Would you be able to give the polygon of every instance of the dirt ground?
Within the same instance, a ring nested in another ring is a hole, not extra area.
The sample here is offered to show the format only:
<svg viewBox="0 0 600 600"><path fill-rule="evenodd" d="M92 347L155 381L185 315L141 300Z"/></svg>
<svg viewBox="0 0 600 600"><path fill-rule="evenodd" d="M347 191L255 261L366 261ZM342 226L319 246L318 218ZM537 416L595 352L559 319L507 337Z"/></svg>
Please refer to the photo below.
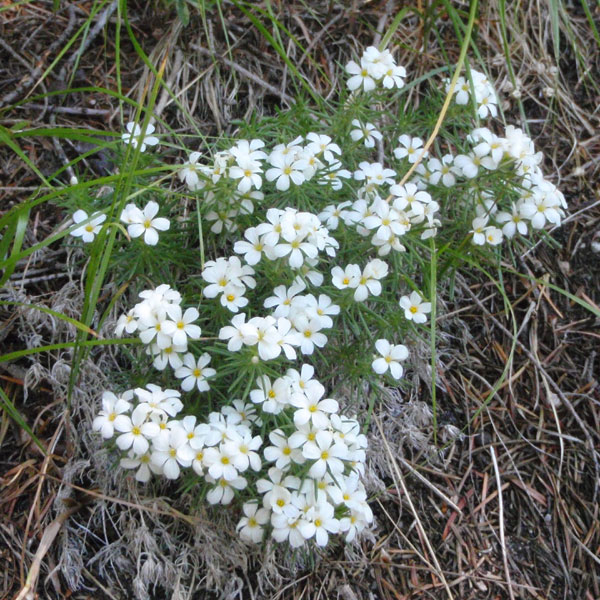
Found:
<svg viewBox="0 0 600 600"><path fill-rule="evenodd" d="M569 217L548 239L514 259L519 274L505 273L503 283L516 317L513 324L493 286L472 272L456 276L452 300L443 300L437 386L441 433L463 428L477 410L479 415L459 442L435 447L431 436L430 377L417 373L409 399L391 393L376 408L370 434L369 484L377 526L355 546L336 546L322 555L293 555L272 546L249 551L235 536L235 515L196 507L189 493L170 498L168 484L160 484L148 495L113 469L110 457L89 429L99 391L118 364L114 350L93 353L82 370L69 411L66 406L70 353L60 350L0 363L0 384L50 454L46 457L4 409L0 425L0 598L194 598L491 599L515 598L592 600L600 597L600 386L600 320L574 301L574 297L600 307L600 48L580 2L565 3L558 30L560 52L556 63L550 2L526 3L507 12L507 41L518 88L513 85L504 57L499 1L480 1L475 41L501 95L506 122L521 125L520 100L537 148L545 152L544 172L552 174L569 202ZM119 76L124 94L138 100L151 77L128 37L121 31L119 75L115 68L117 3L106 3L93 22L99 29L81 53L79 43L64 47L96 5L88 1L58 3L0 1L0 125L86 128L120 132L119 103L99 89L117 90ZM235 120L286 108L297 91L290 71L237 2L202 2L204 17L193 10L187 27L178 19L174 2L127 2L127 14L136 37L154 65L166 58L165 79L205 135L235 134ZM339 67L380 36L406 1L250 2L261 20L268 10L312 54L311 62L281 29L289 57L319 95L333 95L343 75ZM42 305L77 319L82 303L82 256L58 243L18 264L0 299ZM398 45L398 60L415 78L438 66L457 57L460 49L444 4L420 0L412 5L428 17L406 16L392 42ZM0 353L73 339L72 327L44 312L0 306ZM0 143L0 215L36 190L40 178L8 145ZM32 136L22 141L23 153L47 177L89 146L65 139ZM49 236L65 219L60 206L44 203L32 212L24 243L31 246ZM176 130L188 127L184 117L166 95L158 97L163 118ZM102 177L116 168L100 151L86 160L89 177ZM600 9L590 3L591 17L600 30ZM99 90L51 95L67 87ZM510 362L508 376L498 389L492 389ZM460 11L469 11L466 2L453 2Z"/></svg>

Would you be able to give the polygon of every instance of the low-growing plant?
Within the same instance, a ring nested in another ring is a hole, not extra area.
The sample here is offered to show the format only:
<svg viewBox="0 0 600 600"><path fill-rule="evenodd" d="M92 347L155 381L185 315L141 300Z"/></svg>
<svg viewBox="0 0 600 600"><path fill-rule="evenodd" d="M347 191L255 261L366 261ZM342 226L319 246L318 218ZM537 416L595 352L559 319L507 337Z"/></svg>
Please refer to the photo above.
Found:
<svg viewBox="0 0 600 600"><path fill-rule="evenodd" d="M361 478L366 460L368 419L353 414L353 401L369 387L371 401L386 387L402 387L404 370L411 368L411 349L417 341L429 344L434 368L438 286L465 260L497 261L504 242L522 247L549 225L559 225L567 209L563 195L541 172L542 155L522 130L493 121L483 127L479 121L497 118L498 97L486 76L471 67L464 76L444 81L433 75L418 110L407 101L410 74L395 61L391 50L368 47L358 62L346 64L347 89L339 91L339 100L313 110L305 103L253 123L240 123L236 139L221 138L196 148L174 166L171 158L186 150L172 140L164 157L157 144L164 141L151 123L130 122L122 138L120 171L127 173L133 159L175 171L171 181L142 173L132 176L133 190L117 221L106 218L115 202L111 191L82 207L72 199L75 243L103 243L95 237L112 227L120 229L107 270L115 282L132 290L130 307L118 320L114 334L131 338L123 361L130 374L129 389L105 391L93 427L112 447L122 469L133 470L140 484L158 476L174 480L211 504L240 505L239 536L258 543L268 535L295 548L314 543L324 547L334 533L351 543L374 519ZM427 141L436 122L441 126L436 137Z"/></svg>

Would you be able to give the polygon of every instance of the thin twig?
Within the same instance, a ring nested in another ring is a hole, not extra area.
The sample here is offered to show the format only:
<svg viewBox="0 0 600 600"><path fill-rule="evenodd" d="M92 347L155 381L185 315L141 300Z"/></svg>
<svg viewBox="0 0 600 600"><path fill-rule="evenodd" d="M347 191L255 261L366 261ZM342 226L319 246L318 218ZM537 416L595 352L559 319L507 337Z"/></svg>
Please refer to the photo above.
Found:
<svg viewBox="0 0 600 600"><path fill-rule="evenodd" d="M15 109L24 110L45 110L50 113L59 113L72 115L93 116L105 116L111 114L112 111L108 109L98 109L83 107L71 107L51 105L47 107L43 105L34 103L29 103L14 107Z"/></svg>

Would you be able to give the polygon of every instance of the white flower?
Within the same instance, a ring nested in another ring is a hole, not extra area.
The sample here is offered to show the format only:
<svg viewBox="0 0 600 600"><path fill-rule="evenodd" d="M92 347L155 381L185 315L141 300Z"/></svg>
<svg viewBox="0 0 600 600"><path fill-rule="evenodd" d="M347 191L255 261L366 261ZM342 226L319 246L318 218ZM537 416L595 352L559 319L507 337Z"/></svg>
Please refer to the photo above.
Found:
<svg viewBox="0 0 600 600"><path fill-rule="evenodd" d="M230 503L234 496L234 489L240 490L245 488L247 485L247 480L243 477L237 477L231 480L226 480L224 477L217 480L207 475L206 480L210 483L216 483L216 486L207 493L206 499L211 504L219 504L226 505Z"/></svg>
<svg viewBox="0 0 600 600"><path fill-rule="evenodd" d="M196 191L202 189L205 185L205 181L199 178L198 171L204 172L207 168L197 164L198 160L201 156L201 152L192 152L189 156L188 162L182 166L178 174L180 180L185 183L190 191Z"/></svg>
<svg viewBox="0 0 600 600"><path fill-rule="evenodd" d="M341 155L341 149L337 144L333 143L330 137L325 135L312 132L307 134L306 138L309 143L307 145L307 150L316 156L322 155L325 161L330 164L337 162L337 160L334 154Z"/></svg>
<svg viewBox="0 0 600 600"><path fill-rule="evenodd" d="M289 334L288 338L291 343L299 347L302 354L312 354L315 346L321 349L327 342L327 336L319 331L323 328L322 322L318 319L310 319L305 315L301 315L294 319L293 325L297 331Z"/></svg>
<svg viewBox="0 0 600 600"><path fill-rule="evenodd" d="M486 243L490 245L495 246L501 244L503 237L502 230L496 227L492 226L488 226L485 230L485 235Z"/></svg>
<svg viewBox="0 0 600 600"><path fill-rule="evenodd" d="M344 469L343 459L347 457L348 450L344 443L335 442L333 435L330 431L322 430L316 433L315 441L307 441L302 448L302 454L306 459L315 461L311 466L309 470L309 476L316 478L322 478L328 469L334 474L341 474Z"/></svg>
<svg viewBox="0 0 600 600"><path fill-rule="evenodd" d="M93 430L100 432L103 438L111 438L114 434L114 423L117 416L131 410L132 405L129 401L133 396L133 392L128 392L119 397L109 391L104 391L102 397L102 409L95 418L92 425Z"/></svg>
<svg viewBox="0 0 600 600"><path fill-rule="evenodd" d="M274 414L279 414L285 407L289 405L290 391L290 386L289 381L285 378L277 378L272 385L268 376L264 375L257 378L256 382L258 389L250 391L250 400L256 404L262 404L263 411Z"/></svg>
<svg viewBox="0 0 600 600"><path fill-rule="evenodd" d="M195 308L188 308L182 315L182 308L178 305L171 305L166 308L167 315L173 320L164 322L160 328L163 333L172 337L173 345L178 346L186 346L188 337L193 340L199 339L201 334L201 328L193 323L199 316L199 311Z"/></svg>
<svg viewBox="0 0 600 600"><path fill-rule="evenodd" d="M137 469L135 476L136 481L143 483L148 482L152 473L159 475L163 473L161 468L151 463L151 455L148 451L138 456L131 450L126 457L121 458L119 465L125 469Z"/></svg>
<svg viewBox="0 0 600 600"><path fill-rule="evenodd" d="M412 137L406 134L399 136L398 141L402 145L394 149L394 154L397 159L407 158L410 164L415 163L420 156L423 150L423 139L416 137ZM423 157L424 158L428 157L428 152L426 152Z"/></svg>
<svg viewBox="0 0 600 600"><path fill-rule="evenodd" d="M228 481L232 481L238 477L238 471L234 465L233 462L237 454L235 448L230 447L226 448L224 443L219 446L204 449L204 456L203 461L208 470L209 475L215 479L223 478Z"/></svg>
<svg viewBox="0 0 600 600"><path fill-rule="evenodd" d="M357 89L362 86L362 87L365 92L375 89L376 83L372 76L370 75L368 65L364 58L362 58L360 66L352 60L345 67L346 72L351 75L350 79L347 82L347 87L352 91Z"/></svg>
<svg viewBox="0 0 600 600"><path fill-rule="evenodd" d="M155 415L160 417L167 415L174 417L182 410L183 404L180 399L180 391L169 389L162 390L159 386L152 384L147 384L146 389L136 387L135 392L140 402L134 411L140 410L150 415Z"/></svg>
<svg viewBox="0 0 600 600"><path fill-rule="evenodd" d="M230 326L226 326L220 329L219 334L219 339L224 340L229 340L227 347L229 351L234 352L240 350L243 345L255 345L258 341L258 334L256 325L244 322L246 317L245 313L240 313L232 318Z"/></svg>
<svg viewBox="0 0 600 600"><path fill-rule="evenodd" d="M192 415L187 415L182 420L173 422L172 428L179 428L183 430L188 443L193 450L201 450L205 445L207 439L211 432L210 426L206 423L201 423L196 426L196 417Z"/></svg>
<svg viewBox="0 0 600 600"><path fill-rule="evenodd" d="M181 388L185 391L190 391L196 386L199 392L208 391L210 387L207 381L208 378L213 377L216 373L216 369L206 367L210 362L211 358L209 354L205 353L200 356L197 361L190 352L183 357L183 366L179 367L175 372L175 377L182 379Z"/></svg>
<svg viewBox="0 0 600 600"><path fill-rule="evenodd" d="M106 215L102 213L97 212L88 217L88 213L80 209L73 214L73 220L75 224L78 224L89 219L91 220L86 224L79 227L70 232L70 235L74 237L80 237L84 243L89 243L93 241L96 234L98 234L101 229L101 225L106 219Z"/></svg>
<svg viewBox="0 0 600 600"><path fill-rule="evenodd" d="M328 541L328 533L339 533L340 523L334 516L334 509L332 505L326 502L323 502L316 505L312 516L312 522L315 528L315 540L318 545L323 547L327 545Z"/></svg>
<svg viewBox="0 0 600 600"><path fill-rule="evenodd" d="M248 299L244 297L245 289L243 286L236 285L232 283L226 285L220 298L220 303L234 313L239 311L239 309L245 307L248 303Z"/></svg>
<svg viewBox="0 0 600 600"><path fill-rule="evenodd" d="M372 369L378 374L383 374L389 369L392 376L396 379L400 379L403 373L403 369L399 361L407 360L408 354L408 349L403 345L391 345L390 342L384 339L378 339L375 344L376 349L381 356L372 361Z"/></svg>
<svg viewBox="0 0 600 600"><path fill-rule="evenodd" d="M267 461L274 462L277 469L286 470L292 461L301 465L305 460L301 452L298 448L300 441L296 439L294 444L286 437L282 430L276 429L269 434L269 439L273 446L266 447L263 452L264 456Z"/></svg>
<svg viewBox="0 0 600 600"><path fill-rule="evenodd" d="M172 345L162 348L156 344L152 344L146 351L146 353L154 355L153 365L158 370L164 370L169 363L173 369L177 369L181 367L183 363L180 355L187 350L187 345L178 346Z"/></svg>
<svg viewBox="0 0 600 600"><path fill-rule="evenodd" d="M149 448L149 439L154 438L160 433L159 425L151 421L146 422L147 412L138 406L133 411L131 416L122 414L118 415L115 419L114 424L115 429L122 433L116 439L117 446L122 450L127 450L131 447L136 455L143 455Z"/></svg>
<svg viewBox="0 0 600 600"><path fill-rule="evenodd" d="M259 508L258 502L249 502L243 504L243 511L245 516L240 520L236 528L241 538L246 541L254 543L258 543L263 539L264 531L263 526L267 524L271 513L266 508Z"/></svg>
<svg viewBox="0 0 600 600"><path fill-rule="evenodd" d="M140 145L140 151L144 152L147 146L154 146L159 143L159 139L151 135L156 130L152 124L147 125L144 136L142 136L142 132L140 126L134 122L130 122L126 124L127 133L122 134L122 140L127 144L131 144L135 149L139 143Z"/></svg>
<svg viewBox="0 0 600 600"><path fill-rule="evenodd" d="M263 318L257 317L250 319L249 324L254 326L256 330L258 354L261 360L272 360L280 355L282 349L279 344L280 336L276 326L277 322L274 317L268 316Z"/></svg>
<svg viewBox="0 0 600 600"><path fill-rule="evenodd" d="M399 301L399 306L405 310L405 316L408 320L412 320L416 323L425 323L427 319L426 313L431 312L431 303L423 301L418 291L414 291L408 296L402 296Z"/></svg>
<svg viewBox="0 0 600 600"><path fill-rule="evenodd" d="M472 243L478 245L484 245L486 240L485 237L485 229L487 225L488 221L487 215L482 217L477 217L473 219L472 224L473 229L470 231L473 235L472 239Z"/></svg>
<svg viewBox="0 0 600 600"><path fill-rule="evenodd" d="M359 266L355 264L348 264L344 270L338 266L334 267L331 272L332 276L332 282L335 287L339 289L352 288L357 287L361 277L361 271Z"/></svg>
<svg viewBox="0 0 600 600"><path fill-rule="evenodd" d="M259 455L255 451L259 449L262 444L262 440L260 436L253 437L249 431L243 431L240 433L236 432L232 432L231 439L226 441L222 444L224 452L231 456L233 466L240 472L247 470L249 466L255 471L259 471L262 467L262 463Z"/></svg>
<svg viewBox="0 0 600 600"><path fill-rule="evenodd" d="M190 466L195 457L195 453L188 443L187 435L184 429L180 428L173 428L170 432L168 438L158 438L154 440L151 461L154 465L161 467L164 474L168 479L177 479L180 474L180 466L186 467Z"/></svg>
<svg viewBox="0 0 600 600"><path fill-rule="evenodd" d="M256 228L252 227L245 230L244 235L247 241L240 240L235 243L234 248L234 252L244 255L244 260L250 265L256 265L261 259L262 253L265 249L265 245Z"/></svg>
<svg viewBox="0 0 600 600"><path fill-rule="evenodd" d="M375 140L382 140L382 135L375 127L372 123L361 124L359 120L355 119L351 123L357 129L353 129L350 134L352 140L355 141L363 140L365 148L373 148L375 144Z"/></svg>
<svg viewBox="0 0 600 600"><path fill-rule="evenodd" d="M298 278L293 283L288 289L283 285L277 286L273 291L274 295L265 299L263 306L266 308L271 308L275 307L273 314L276 317L288 317L291 309L293 300L298 294L306 289L306 285L302 280Z"/></svg>
<svg viewBox="0 0 600 600"><path fill-rule="evenodd" d="M148 245L157 245L159 238L157 230L162 231L168 230L170 226L169 220L163 217L155 218L160 206L155 201L149 201L142 211L133 204L128 205L123 212L120 219L129 224L127 230L130 236L134 238L144 235L144 242Z"/></svg>
<svg viewBox="0 0 600 600"><path fill-rule="evenodd" d="M279 153L270 157L269 161L274 167L266 171L265 176L268 181L272 181L276 180L276 189L280 191L287 191L290 186L290 181L296 185L300 185L306 180L303 171L305 167L296 160L294 156Z"/></svg>
<svg viewBox="0 0 600 600"><path fill-rule="evenodd" d="M135 318L135 309L130 309L126 314L122 314L117 321L115 328L115 335L120 338L123 334L125 332L130 334L135 332L138 326L137 320Z"/></svg>
<svg viewBox="0 0 600 600"><path fill-rule="evenodd" d="M527 235L528 229L520 208L512 202L511 213L505 212L499 212L496 216L496 221L500 224L505 223L502 228L502 232L507 238L512 238L517 232L522 235Z"/></svg>
<svg viewBox="0 0 600 600"><path fill-rule="evenodd" d="M315 381L314 384L305 388L302 393L296 393L292 394L289 401L291 405L297 408L294 414L294 424L298 427L311 421L316 428L323 429L329 425L329 419L328 414L336 413L339 409L339 405L337 401L333 399L326 399L320 400L325 392L325 388L319 383Z"/></svg>

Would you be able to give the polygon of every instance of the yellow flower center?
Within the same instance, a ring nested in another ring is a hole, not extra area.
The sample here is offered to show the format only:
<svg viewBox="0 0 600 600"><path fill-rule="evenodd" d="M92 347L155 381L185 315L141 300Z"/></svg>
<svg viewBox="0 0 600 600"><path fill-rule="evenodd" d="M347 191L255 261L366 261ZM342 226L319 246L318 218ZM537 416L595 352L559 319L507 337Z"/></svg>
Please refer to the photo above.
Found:
<svg viewBox="0 0 600 600"><path fill-rule="evenodd" d="M134 426L131 431L132 434L136 436L140 435L141 433L141 429L136 426Z"/></svg>
<svg viewBox="0 0 600 600"><path fill-rule="evenodd" d="M187 435L187 439L193 439L195 434L193 433L195 432L189 432Z"/></svg>
<svg viewBox="0 0 600 600"><path fill-rule="evenodd" d="M221 463L226 465L230 463L230 461L228 457L227 456L223 456L221 459Z"/></svg>
<svg viewBox="0 0 600 600"><path fill-rule="evenodd" d="M317 528L322 526L322 520L320 519L316 519L314 522L314 524Z"/></svg>
<svg viewBox="0 0 600 600"><path fill-rule="evenodd" d="M235 295L231 294L229 294L227 295L227 299L230 303L231 302L235 299Z"/></svg>
<svg viewBox="0 0 600 600"><path fill-rule="evenodd" d="M109 422L113 422L117 416L116 413L113 412L108 415L108 420Z"/></svg>
<svg viewBox="0 0 600 600"><path fill-rule="evenodd" d="M202 372L203 371L199 368L195 368L192 373L195 378L199 378L201 376Z"/></svg>
<svg viewBox="0 0 600 600"><path fill-rule="evenodd" d="M279 507L281 507L285 506L285 501L281 498L277 500L276 503Z"/></svg>
<svg viewBox="0 0 600 600"><path fill-rule="evenodd" d="M269 390L268 394L267 394L269 398L275 398L276 396L276 394L272 388L271 390Z"/></svg>
<svg viewBox="0 0 600 600"><path fill-rule="evenodd" d="M411 309L409 309L412 314L414 314L418 312L418 308L414 305L409 308Z"/></svg>
<svg viewBox="0 0 600 600"><path fill-rule="evenodd" d="M326 460L329 458L329 452L325 450L321 452L321 459Z"/></svg>
<svg viewBox="0 0 600 600"><path fill-rule="evenodd" d="M292 451L290 447L288 446L287 446L283 448L282 453L287 456L291 454Z"/></svg>
<svg viewBox="0 0 600 600"><path fill-rule="evenodd" d="M176 456L176 449L172 448L169 451L169 455L171 458L175 458Z"/></svg>
<svg viewBox="0 0 600 600"><path fill-rule="evenodd" d="M253 517L249 517L247 525L252 528L257 526L258 524L255 518Z"/></svg>
<svg viewBox="0 0 600 600"><path fill-rule="evenodd" d="M94 228L93 225L89 224L85 226L85 230L88 232L93 232Z"/></svg>
<svg viewBox="0 0 600 600"><path fill-rule="evenodd" d="M143 223L143 226L147 229L151 227L151 220L149 219L145 219Z"/></svg>

